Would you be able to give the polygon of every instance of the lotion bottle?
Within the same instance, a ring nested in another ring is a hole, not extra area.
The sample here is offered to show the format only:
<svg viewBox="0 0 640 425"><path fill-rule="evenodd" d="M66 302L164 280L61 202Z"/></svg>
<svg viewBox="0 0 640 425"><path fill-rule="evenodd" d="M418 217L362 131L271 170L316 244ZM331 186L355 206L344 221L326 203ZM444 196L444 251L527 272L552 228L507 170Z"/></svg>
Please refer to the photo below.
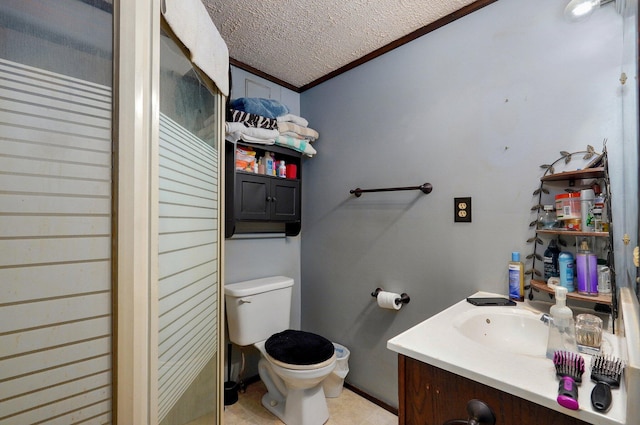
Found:
<svg viewBox="0 0 640 425"><path fill-rule="evenodd" d="M266 152L264 156L265 167L265 171L267 175L274 175L275 173L275 167L274 160L270 152Z"/></svg>
<svg viewBox="0 0 640 425"><path fill-rule="evenodd" d="M567 288L560 286L556 286L555 291L556 304L550 308L550 315L552 320L549 321L549 328L546 358L553 359L555 351L565 351L578 352L575 337L575 325L572 310L566 306L566 302Z"/></svg>
<svg viewBox="0 0 640 425"><path fill-rule="evenodd" d="M508 269L509 277L509 298L516 301L524 301L524 266L520 259L520 252L512 252L512 259L509 263Z"/></svg>

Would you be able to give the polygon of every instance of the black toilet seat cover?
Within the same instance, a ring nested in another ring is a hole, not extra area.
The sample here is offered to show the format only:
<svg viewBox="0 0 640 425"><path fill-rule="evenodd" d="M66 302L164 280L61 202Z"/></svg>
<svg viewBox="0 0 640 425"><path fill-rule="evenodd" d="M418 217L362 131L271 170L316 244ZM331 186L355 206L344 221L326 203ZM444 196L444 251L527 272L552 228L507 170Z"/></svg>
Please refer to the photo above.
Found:
<svg viewBox="0 0 640 425"><path fill-rule="evenodd" d="M304 365L309 365L323 362L331 358L334 354L335 349L333 344L327 339L319 335L309 332L294 330L287 330L270 336L265 343L265 351L274 359L287 364Z"/></svg>

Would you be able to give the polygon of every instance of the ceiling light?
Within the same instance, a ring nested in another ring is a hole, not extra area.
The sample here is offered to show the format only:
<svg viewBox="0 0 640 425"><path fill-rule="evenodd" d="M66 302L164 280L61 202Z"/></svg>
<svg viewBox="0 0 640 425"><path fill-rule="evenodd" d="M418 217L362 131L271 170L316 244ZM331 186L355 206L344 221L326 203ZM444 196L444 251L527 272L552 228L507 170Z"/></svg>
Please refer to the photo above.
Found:
<svg viewBox="0 0 640 425"><path fill-rule="evenodd" d="M615 0L571 0L565 8L564 15L567 20L571 22L577 22L585 20L593 13L593 11L602 5L603 5L611 2Z"/></svg>

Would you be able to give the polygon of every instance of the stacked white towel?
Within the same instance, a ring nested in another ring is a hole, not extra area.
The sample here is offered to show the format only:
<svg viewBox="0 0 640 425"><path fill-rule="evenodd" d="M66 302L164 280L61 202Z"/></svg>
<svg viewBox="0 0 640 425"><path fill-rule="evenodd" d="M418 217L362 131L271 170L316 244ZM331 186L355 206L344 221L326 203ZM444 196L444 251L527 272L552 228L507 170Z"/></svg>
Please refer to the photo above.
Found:
<svg viewBox="0 0 640 425"><path fill-rule="evenodd" d="M276 106L282 106L280 113L275 119L256 114L258 110L246 110L246 108L261 107L270 107L275 101L264 99L241 98L236 101L230 101L233 109L235 104L239 108L245 108L241 110L232 109L230 117L231 121L226 123L226 139L235 142L242 140L246 142L270 145L275 144L295 150L311 157L317 153L316 149L310 144L319 138L318 131L308 127L308 121L304 118L288 112L288 108L276 103ZM209 133L205 129L204 133Z"/></svg>
<svg viewBox="0 0 640 425"><path fill-rule="evenodd" d="M320 138L317 131L308 127L308 121L299 116L289 113L284 115L277 117L279 135L274 142L279 145L288 147L298 151L310 157L318 153L310 143Z"/></svg>

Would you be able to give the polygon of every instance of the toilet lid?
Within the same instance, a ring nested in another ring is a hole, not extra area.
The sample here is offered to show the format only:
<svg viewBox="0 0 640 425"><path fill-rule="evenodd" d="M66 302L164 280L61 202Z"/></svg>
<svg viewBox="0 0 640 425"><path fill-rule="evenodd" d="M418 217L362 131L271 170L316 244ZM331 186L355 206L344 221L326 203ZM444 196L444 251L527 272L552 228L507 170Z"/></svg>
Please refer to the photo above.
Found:
<svg viewBox="0 0 640 425"><path fill-rule="evenodd" d="M286 330L269 337L265 343L265 350L270 357L283 363L294 365L310 365L324 362L332 358L335 353L335 347L329 340L319 335L308 332L293 330Z"/></svg>

